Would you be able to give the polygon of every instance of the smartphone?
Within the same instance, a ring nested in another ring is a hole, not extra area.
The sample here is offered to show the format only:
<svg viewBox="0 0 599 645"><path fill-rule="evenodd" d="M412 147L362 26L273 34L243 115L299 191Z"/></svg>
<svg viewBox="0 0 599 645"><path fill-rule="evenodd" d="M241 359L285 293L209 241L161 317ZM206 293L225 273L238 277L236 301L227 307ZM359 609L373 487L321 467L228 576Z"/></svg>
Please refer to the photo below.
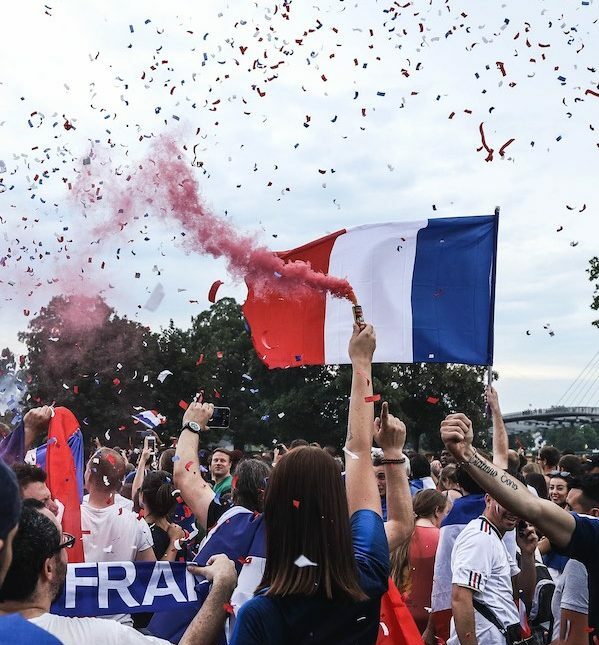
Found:
<svg viewBox="0 0 599 645"><path fill-rule="evenodd" d="M155 453L156 451L156 439L154 436L150 436L148 437L147 438L148 448L149 448L151 452Z"/></svg>
<svg viewBox="0 0 599 645"><path fill-rule="evenodd" d="M528 527L528 523L524 520L519 520L517 527L518 533L520 537L524 537L526 535L526 531Z"/></svg>
<svg viewBox="0 0 599 645"><path fill-rule="evenodd" d="M214 409L212 418L209 421L207 425L210 428L214 428L225 429L229 427L230 421L230 408L224 407L215 407Z"/></svg>

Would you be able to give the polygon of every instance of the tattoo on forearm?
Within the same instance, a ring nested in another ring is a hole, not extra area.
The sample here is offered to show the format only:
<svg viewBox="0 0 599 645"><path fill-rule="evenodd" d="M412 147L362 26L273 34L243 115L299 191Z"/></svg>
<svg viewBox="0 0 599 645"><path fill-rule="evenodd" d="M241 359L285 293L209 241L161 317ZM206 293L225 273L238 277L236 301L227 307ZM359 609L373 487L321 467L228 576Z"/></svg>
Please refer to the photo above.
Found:
<svg viewBox="0 0 599 645"><path fill-rule="evenodd" d="M495 477L498 475L498 471L494 468L482 460L476 455L468 462L468 465L475 467L489 475Z"/></svg>

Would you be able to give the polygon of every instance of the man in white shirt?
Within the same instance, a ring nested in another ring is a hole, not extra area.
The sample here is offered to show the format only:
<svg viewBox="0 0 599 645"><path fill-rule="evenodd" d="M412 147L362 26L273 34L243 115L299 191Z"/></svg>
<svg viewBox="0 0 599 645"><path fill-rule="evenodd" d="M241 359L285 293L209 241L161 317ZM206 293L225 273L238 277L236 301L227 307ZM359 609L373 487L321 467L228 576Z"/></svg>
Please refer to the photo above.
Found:
<svg viewBox="0 0 599 645"><path fill-rule="evenodd" d="M52 601L59 596L64 585L67 568L66 549L71 547L75 538L63 533L55 517L45 508L26 508L22 510L18 531L14 539L15 555L1 591L0 613L18 613L32 623L52 634L65 645L168 645L168 641L144 635L130 627L114 621L107 621L96 618L71 618L49 614ZM212 587L207 599L179 642L179 645L211 645L217 638L228 614L225 607L236 584L237 578L233 562L224 556L218 554L204 567L189 567L190 571L197 575L203 575L212 581Z"/></svg>
<svg viewBox="0 0 599 645"><path fill-rule="evenodd" d="M93 454L87 465L85 473L85 485L90 497L82 502L81 509L81 523L85 558L86 562L128 561L137 560L154 561L153 542L150 529L144 519L137 519L137 515L115 502L119 486L125 471L125 464L121 454L109 448L102 448Z"/></svg>
<svg viewBox="0 0 599 645"><path fill-rule="evenodd" d="M145 520L115 502L116 496L125 471L125 463L123 457L117 452L109 448L101 448L93 454L87 465L84 478L86 488L89 492L89 500L84 500L81 506L81 516L82 538L86 562L156 561L151 531ZM117 614L103 617L115 620L132 626L133 620L129 614Z"/></svg>
<svg viewBox="0 0 599 645"><path fill-rule="evenodd" d="M484 515L471 521L459 535L453 548L451 561L452 577L452 598L453 620L449 645L506 645L506 637L494 623L498 623L518 640L520 635L519 614L513 589L521 590L526 607L531 608L536 576L534 554L538 540L533 527L527 524L518 529L517 542L521 552L521 570L515 563L502 538L506 532L513 531L518 523L518 518L499 505L493 498L486 494ZM491 610L491 616L482 616ZM516 584L512 586L513 576Z"/></svg>

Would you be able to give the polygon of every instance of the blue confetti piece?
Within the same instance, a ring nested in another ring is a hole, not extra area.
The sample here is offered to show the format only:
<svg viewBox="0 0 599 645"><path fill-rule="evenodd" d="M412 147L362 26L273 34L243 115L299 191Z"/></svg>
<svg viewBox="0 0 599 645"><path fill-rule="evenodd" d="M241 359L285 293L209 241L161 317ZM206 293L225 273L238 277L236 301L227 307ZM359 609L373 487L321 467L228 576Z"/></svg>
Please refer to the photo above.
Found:
<svg viewBox="0 0 599 645"><path fill-rule="evenodd" d="M132 33L134 33L134 29L133 25L129 25L130 31Z"/></svg>
<svg viewBox="0 0 599 645"><path fill-rule="evenodd" d="M261 417L261 420L266 422L269 421L269 415L265 415Z"/></svg>

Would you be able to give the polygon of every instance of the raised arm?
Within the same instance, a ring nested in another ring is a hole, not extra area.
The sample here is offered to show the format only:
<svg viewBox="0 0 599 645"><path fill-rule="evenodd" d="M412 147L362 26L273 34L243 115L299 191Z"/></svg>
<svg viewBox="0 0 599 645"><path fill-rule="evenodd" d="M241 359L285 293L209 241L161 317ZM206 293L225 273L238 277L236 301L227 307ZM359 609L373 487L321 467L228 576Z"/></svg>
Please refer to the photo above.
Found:
<svg viewBox="0 0 599 645"><path fill-rule="evenodd" d="M575 521L572 515L552 502L536 497L530 493L525 485L482 457L472 446L473 434L471 421L462 413L448 415L441 425L441 437L448 450L453 454L457 461L466 465L467 471L483 489L509 511L526 520L542 531L550 540L553 545L563 548L569 544L575 528Z"/></svg>
<svg viewBox="0 0 599 645"><path fill-rule="evenodd" d="M492 386L488 385L485 390L485 398L492 415L493 431L492 447L493 451L493 464L504 470L508 468L508 453L509 445L507 431L502 416L497 392Z"/></svg>
<svg viewBox="0 0 599 645"><path fill-rule="evenodd" d="M406 436L406 428L404 423L388 412L388 403L384 401L381 411L381 417L375 420L375 426L374 437L376 442L383 450L384 460L391 460L391 463L384 463L386 483L387 517L385 528L390 551L394 550L411 535L414 525L414 514L406 467L406 460L402 452ZM398 460L403 463L392 463Z"/></svg>
<svg viewBox="0 0 599 645"><path fill-rule="evenodd" d="M48 430L49 423L53 415L52 407L46 405L29 410L25 415L23 419L24 425L24 450L26 454L32 448L35 441L41 436L45 434Z"/></svg>
<svg viewBox="0 0 599 645"><path fill-rule="evenodd" d="M131 499L135 501L135 495L142 485L145 477L147 463L151 455L151 451L148 444L148 439L147 435L144 439L144 445L138 461L136 473L132 484Z"/></svg>
<svg viewBox="0 0 599 645"><path fill-rule="evenodd" d="M174 481L182 496L187 506L191 509L200 525L206 530L208 509L215 495L211 487L206 483L201 475L198 454L200 442L200 435L188 429L183 429L177 444L174 465ZM185 412L183 419L183 428L189 422L197 423L202 431L207 430L207 424L212 416L214 407L212 404L202 404L193 401Z"/></svg>
<svg viewBox="0 0 599 645"><path fill-rule="evenodd" d="M370 400L372 396L372 358L376 345L374 329L371 325L359 326L355 324L349 346L349 353L352 364L352 382L347 435L345 447L346 457L346 489L350 516L360 509L370 509L382 515L381 504L371 459L371 451L373 435L374 403Z"/></svg>

